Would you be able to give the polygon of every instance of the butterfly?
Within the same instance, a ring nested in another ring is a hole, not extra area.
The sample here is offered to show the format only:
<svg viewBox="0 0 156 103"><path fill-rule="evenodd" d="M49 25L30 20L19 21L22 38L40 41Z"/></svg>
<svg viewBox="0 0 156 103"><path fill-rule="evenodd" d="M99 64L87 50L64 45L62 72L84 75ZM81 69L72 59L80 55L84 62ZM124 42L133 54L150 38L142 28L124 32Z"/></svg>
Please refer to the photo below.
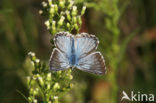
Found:
<svg viewBox="0 0 156 103"><path fill-rule="evenodd" d="M96 50L99 43L99 42L96 36L87 34L88 33L83 33L75 35L73 35L68 32L60 32L56 34L54 38L54 43L56 48L53 49L49 62L50 68L50 70L55 71L65 70L71 67L72 69L76 67L78 69L83 71L92 73L100 75L106 73L106 68L104 59L100 52L97 52Z"/></svg>

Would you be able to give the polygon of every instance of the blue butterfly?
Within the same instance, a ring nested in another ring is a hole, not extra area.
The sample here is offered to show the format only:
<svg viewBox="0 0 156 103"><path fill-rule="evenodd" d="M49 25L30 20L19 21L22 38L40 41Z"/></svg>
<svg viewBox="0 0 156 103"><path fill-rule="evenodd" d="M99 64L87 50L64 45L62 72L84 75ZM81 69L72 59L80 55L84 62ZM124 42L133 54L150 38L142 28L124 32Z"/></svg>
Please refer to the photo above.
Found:
<svg viewBox="0 0 156 103"><path fill-rule="evenodd" d="M67 32L58 32L54 38L54 43L56 47L57 48L54 48L50 58L50 68L52 71L56 71L63 70L67 69L71 67L73 68L75 67L78 69L88 72L96 74L105 74L106 72L106 68L104 59L100 52L96 52L95 50L96 50L99 43L98 39L93 35L88 35L90 34L84 33L78 34L75 36Z"/></svg>

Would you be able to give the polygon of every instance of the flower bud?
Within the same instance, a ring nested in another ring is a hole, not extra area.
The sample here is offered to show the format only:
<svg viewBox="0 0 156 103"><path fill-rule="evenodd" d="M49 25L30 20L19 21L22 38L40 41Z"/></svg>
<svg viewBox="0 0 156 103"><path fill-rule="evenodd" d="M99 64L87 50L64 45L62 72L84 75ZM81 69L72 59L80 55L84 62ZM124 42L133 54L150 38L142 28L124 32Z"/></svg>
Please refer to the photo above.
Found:
<svg viewBox="0 0 156 103"><path fill-rule="evenodd" d="M30 86L33 85L35 85L36 80L33 80L33 78L30 82Z"/></svg>
<svg viewBox="0 0 156 103"><path fill-rule="evenodd" d="M42 77L38 77L39 82L42 87L44 85L43 78Z"/></svg>
<svg viewBox="0 0 156 103"><path fill-rule="evenodd" d="M86 10L86 6L83 6L81 13L81 15L85 15L84 14Z"/></svg>
<svg viewBox="0 0 156 103"><path fill-rule="evenodd" d="M71 12L67 11L65 12L68 20L70 21L71 19L70 13Z"/></svg>
<svg viewBox="0 0 156 103"><path fill-rule="evenodd" d="M75 6L73 6L72 12L72 16L76 16L78 11L77 12L77 7Z"/></svg>
<svg viewBox="0 0 156 103"><path fill-rule="evenodd" d="M56 21L52 21L52 28L56 28Z"/></svg>
<svg viewBox="0 0 156 103"><path fill-rule="evenodd" d="M52 21L52 33L54 34L56 31L56 21Z"/></svg>
<svg viewBox="0 0 156 103"><path fill-rule="evenodd" d="M30 57L32 61L33 63L36 58L35 53L33 52L29 52L28 54Z"/></svg>
<svg viewBox="0 0 156 103"><path fill-rule="evenodd" d="M40 68L41 64L40 65L40 60L39 59L35 59L35 61L36 67L34 68L38 68L36 69Z"/></svg>
<svg viewBox="0 0 156 103"><path fill-rule="evenodd" d="M30 101L32 101L32 97L28 97L28 101L32 102Z"/></svg>
<svg viewBox="0 0 156 103"><path fill-rule="evenodd" d="M35 80L38 78L37 75L33 75L32 79Z"/></svg>
<svg viewBox="0 0 156 103"><path fill-rule="evenodd" d="M51 73L48 73L47 76L47 80L50 81L51 79Z"/></svg>
<svg viewBox="0 0 156 103"><path fill-rule="evenodd" d="M60 1L59 4L60 7L63 8L65 7L65 2L64 1Z"/></svg>
<svg viewBox="0 0 156 103"><path fill-rule="evenodd" d="M35 53L34 52L29 52L28 55L33 56L31 57L35 56Z"/></svg>
<svg viewBox="0 0 156 103"><path fill-rule="evenodd" d="M41 61L38 59L36 59L35 62L38 63Z"/></svg>
<svg viewBox="0 0 156 103"><path fill-rule="evenodd" d="M58 10L58 7L55 3L54 8L55 12L59 11Z"/></svg>
<svg viewBox="0 0 156 103"><path fill-rule="evenodd" d="M81 26L82 23L81 16L78 16L77 19L78 22Z"/></svg>
<svg viewBox="0 0 156 103"><path fill-rule="evenodd" d="M32 77L28 76L26 77L27 81L28 86L29 85L31 78Z"/></svg>
<svg viewBox="0 0 156 103"><path fill-rule="evenodd" d="M43 12L42 10L39 10L39 13L40 15L44 13Z"/></svg>
<svg viewBox="0 0 156 103"><path fill-rule="evenodd" d="M52 0L48 0L49 5L52 5Z"/></svg>
<svg viewBox="0 0 156 103"><path fill-rule="evenodd" d="M34 98L33 103L37 103L37 99L35 99Z"/></svg>
<svg viewBox="0 0 156 103"><path fill-rule="evenodd" d="M54 99L58 99L58 96L54 96Z"/></svg>
<svg viewBox="0 0 156 103"><path fill-rule="evenodd" d="M67 9L69 9L73 6L74 2L75 1L68 0L68 2L70 2L68 6L67 5Z"/></svg>
<svg viewBox="0 0 156 103"><path fill-rule="evenodd" d="M50 23L48 19L46 22L45 20L45 24L47 27L47 29L50 29Z"/></svg>
<svg viewBox="0 0 156 103"><path fill-rule="evenodd" d="M39 88L34 89L38 92L39 90Z"/></svg>
<svg viewBox="0 0 156 103"><path fill-rule="evenodd" d="M72 69L69 69L68 72L71 73L72 71Z"/></svg>
<svg viewBox="0 0 156 103"><path fill-rule="evenodd" d="M58 100L58 96L54 96L53 99L54 99L54 103L59 103Z"/></svg>
<svg viewBox="0 0 156 103"><path fill-rule="evenodd" d="M43 0L42 5L43 7L47 7L47 3L44 1Z"/></svg>
<svg viewBox="0 0 156 103"><path fill-rule="evenodd" d="M39 77L41 76L38 74L36 74L37 79Z"/></svg>
<svg viewBox="0 0 156 103"><path fill-rule="evenodd" d="M75 18L74 16L73 19L74 24L76 24L77 20L76 16Z"/></svg>
<svg viewBox="0 0 156 103"><path fill-rule="evenodd" d="M49 83L47 86L48 91L49 89L50 91L51 86Z"/></svg>
<svg viewBox="0 0 156 103"><path fill-rule="evenodd" d="M79 28L80 27L76 24L74 24L74 27L77 31Z"/></svg>
<svg viewBox="0 0 156 103"><path fill-rule="evenodd" d="M61 18L58 22L58 25L61 26L62 26L65 18L64 16L61 16Z"/></svg>
<svg viewBox="0 0 156 103"><path fill-rule="evenodd" d="M34 92L34 89L32 88L30 88L30 91L29 91L32 96Z"/></svg>
<svg viewBox="0 0 156 103"><path fill-rule="evenodd" d="M55 90L60 88L60 87L59 83L55 83L53 87Z"/></svg>
<svg viewBox="0 0 156 103"><path fill-rule="evenodd" d="M35 95L37 95L39 91L39 90L40 89L36 88L33 93Z"/></svg>
<svg viewBox="0 0 156 103"><path fill-rule="evenodd" d="M49 11L51 15L54 15L55 12L54 5L51 5L50 10L51 11Z"/></svg>
<svg viewBox="0 0 156 103"><path fill-rule="evenodd" d="M70 74L69 79L72 80L73 78L72 74L71 76Z"/></svg>
<svg viewBox="0 0 156 103"><path fill-rule="evenodd" d="M60 16L62 16L66 14L64 13L66 12L62 11L60 12Z"/></svg>
<svg viewBox="0 0 156 103"><path fill-rule="evenodd" d="M66 25L69 30L70 28L70 23L67 23Z"/></svg>
<svg viewBox="0 0 156 103"><path fill-rule="evenodd" d="M35 89L33 92L34 95L37 95L38 93Z"/></svg>

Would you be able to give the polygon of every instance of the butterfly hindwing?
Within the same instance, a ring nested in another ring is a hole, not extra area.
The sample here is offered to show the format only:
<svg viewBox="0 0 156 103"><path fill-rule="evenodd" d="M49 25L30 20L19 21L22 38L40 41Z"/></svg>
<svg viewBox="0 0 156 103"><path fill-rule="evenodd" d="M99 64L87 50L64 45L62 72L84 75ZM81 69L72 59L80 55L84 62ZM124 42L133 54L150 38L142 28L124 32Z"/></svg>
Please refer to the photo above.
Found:
<svg viewBox="0 0 156 103"><path fill-rule="evenodd" d="M96 74L100 74L98 75L103 74L107 73L106 72L105 62L103 57L100 52L94 52L90 54L85 57L84 57L80 59L79 59L78 63L77 68L84 71Z"/></svg>
<svg viewBox="0 0 156 103"><path fill-rule="evenodd" d="M50 62L50 69L54 71L64 70L69 68L70 66L69 65L68 58L66 56L65 57L63 53L61 53L61 51L59 49L55 48L54 49L51 55Z"/></svg>
<svg viewBox="0 0 156 103"><path fill-rule="evenodd" d="M82 33L78 35L76 35L76 41L75 39L76 43L75 41L76 47L75 45L76 49L76 53L77 57L81 58L85 56L86 56L92 52L96 50L97 47L99 42L97 38L93 35L90 35L86 33Z"/></svg>

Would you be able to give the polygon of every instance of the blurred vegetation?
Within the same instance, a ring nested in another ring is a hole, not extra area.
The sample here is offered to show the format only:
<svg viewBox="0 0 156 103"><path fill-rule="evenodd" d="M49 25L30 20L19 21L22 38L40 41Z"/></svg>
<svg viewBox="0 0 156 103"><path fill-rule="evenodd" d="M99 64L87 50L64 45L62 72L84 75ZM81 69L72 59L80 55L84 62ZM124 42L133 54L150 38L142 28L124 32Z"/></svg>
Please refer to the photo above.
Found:
<svg viewBox="0 0 156 103"><path fill-rule="evenodd" d="M57 103L59 102L59 98L61 98L66 92L70 90L72 86L71 82L72 78L73 78L71 74L72 70L61 71L57 72L50 72L49 67L46 66L46 63L41 62L35 55L35 53L31 52L28 53L28 54L30 58L33 68L33 70L29 77L28 75L27 78L27 84L29 92L29 97L27 98L24 94L19 91L18 92L30 103L36 103L40 102L47 103ZM31 66L31 64L30 64L26 66ZM30 67L29 68L30 70Z"/></svg>
<svg viewBox="0 0 156 103"><path fill-rule="evenodd" d="M89 103L87 102L96 103L119 103L122 95L122 91L130 92L132 90L136 91L140 91L144 93L152 93L156 94L155 70L156 64L155 65L156 59L156 15L155 10L156 0L88 0L76 0L76 2L79 6L81 10L82 6L82 2L87 6L87 10L85 14L82 18L82 27L79 32L87 32L96 35L100 39L99 50L104 55L108 71L106 76L101 77L76 70L73 71L73 82L74 86L72 90L67 94L61 98L61 103ZM29 51L34 51L40 59L47 61L51 55L52 47L49 41L51 38L49 33L44 24L48 17L39 16L39 11L42 7L41 2L43 0L22 0L24 1L16 0L1 0L0 3L0 72L0 98L1 96L0 103L20 103L27 102L17 91L21 92L27 96L29 95L28 90L26 84L26 78L31 72L31 68L29 63L27 59L25 59Z"/></svg>

